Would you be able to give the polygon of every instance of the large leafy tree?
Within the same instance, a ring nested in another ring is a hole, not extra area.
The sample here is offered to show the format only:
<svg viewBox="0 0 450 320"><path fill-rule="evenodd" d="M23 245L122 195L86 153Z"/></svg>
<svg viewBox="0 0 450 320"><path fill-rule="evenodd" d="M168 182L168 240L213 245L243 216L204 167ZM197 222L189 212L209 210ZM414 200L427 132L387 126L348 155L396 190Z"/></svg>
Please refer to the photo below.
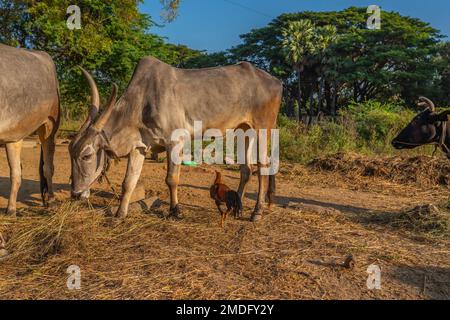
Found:
<svg viewBox="0 0 450 320"><path fill-rule="evenodd" d="M79 1L81 12L81 29L70 30L67 26L66 22L69 15L65 12L74 1L66 0L45 0L41 1L27 0L9 0L1 2L0 28L1 32L0 39L4 43L46 51L54 58L58 70L65 109L67 115L78 115L85 100L81 92L87 92L85 82L82 78L77 66L82 66L92 71L98 80L100 89L104 94L110 87L112 81L117 82L122 89L127 84L138 61L146 55L152 55L166 62L176 66L181 65L185 61L201 53L183 46L167 44L164 39L148 32L153 23L150 17L140 12L138 6L141 1L131 0L117 0L113 1L93 0Z"/></svg>
<svg viewBox="0 0 450 320"><path fill-rule="evenodd" d="M382 24L380 30L369 30L366 25L367 17L366 8L353 7L339 12L305 12L290 14L284 14L273 20L268 26L254 30L241 36L243 43L229 50L234 60L245 60L250 61L274 74L285 82L285 101L290 105L297 97L299 79L296 68L292 61L286 60L283 42L286 38L282 33L291 24L303 20L312 20L317 27L333 26L337 29L336 40L324 54L325 59L317 59L305 66L301 77L302 99L306 101L312 91L318 92L316 79L324 78L323 89L324 99L327 103L327 109L331 114L334 105L342 106L352 100L359 101L371 99L387 100L400 99L411 105L419 95L428 95L439 103L448 103L442 98L448 95L448 89L442 88L442 82L448 81L448 47L441 43L442 35L428 24L418 19L403 16L394 12L382 12ZM319 95L315 94L315 100L319 99Z"/></svg>
<svg viewBox="0 0 450 320"><path fill-rule="evenodd" d="M24 22L27 16L26 7L25 3L23 1L7 0L2 0L0 3L0 43L4 43L16 46L20 45L25 43Z"/></svg>
<svg viewBox="0 0 450 320"><path fill-rule="evenodd" d="M430 80L432 86L433 92L433 96L438 97L437 101L438 101L443 105L450 106L450 66L450 42L443 42L439 44L437 49L438 51L437 55L433 59L432 64L436 66L436 70L435 81Z"/></svg>

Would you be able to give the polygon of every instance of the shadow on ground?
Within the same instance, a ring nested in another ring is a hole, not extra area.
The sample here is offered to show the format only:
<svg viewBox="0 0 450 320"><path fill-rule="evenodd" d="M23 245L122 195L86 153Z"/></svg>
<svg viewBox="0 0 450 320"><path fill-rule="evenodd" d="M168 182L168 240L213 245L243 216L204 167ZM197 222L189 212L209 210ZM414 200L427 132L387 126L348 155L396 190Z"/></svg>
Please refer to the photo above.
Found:
<svg viewBox="0 0 450 320"><path fill-rule="evenodd" d="M35 180L23 179L22 177L22 182L21 186L19 190L17 201L28 206L33 207L41 205L41 200L40 196L35 196L40 194L40 182ZM0 198L9 199L10 191L10 181L9 177L0 177ZM62 184L54 183L53 185L55 193L62 190L70 190L70 184ZM0 208L1 211L5 208Z"/></svg>
<svg viewBox="0 0 450 320"><path fill-rule="evenodd" d="M400 265L395 268L392 275L394 279L416 288L423 295L430 299L441 300L446 300L450 299L450 267L426 266L416 266Z"/></svg>

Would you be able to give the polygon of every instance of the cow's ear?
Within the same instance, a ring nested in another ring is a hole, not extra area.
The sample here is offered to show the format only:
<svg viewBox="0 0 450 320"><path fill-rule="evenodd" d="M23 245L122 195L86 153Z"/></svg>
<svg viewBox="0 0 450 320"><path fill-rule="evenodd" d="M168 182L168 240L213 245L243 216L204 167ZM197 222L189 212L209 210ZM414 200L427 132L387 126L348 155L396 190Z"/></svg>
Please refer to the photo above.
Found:
<svg viewBox="0 0 450 320"><path fill-rule="evenodd" d="M442 113L430 115L430 122L433 123L439 121L450 121L450 110L445 110L447 111L443 111Z"/></svg>
<svg viewBox="0 0 450 320"><path fill-rule="evenodd" d="M108 146L110 145L106 145L104 148L104 150L107 156L112 159L118 159L118 157L114 150L113 150Z"/></svg>
<svg viewBox="0 0 450 320"><path fill-rule="evenodd" d="M149 149L142 141L138 141L135 145L135 149L141 150L139 151L143 154L146 154L147 153Z"/></svg>
<svg viewBox="0 0 450 320"><path fill-rule="evenodd" d="M108 157L114 159L118 159L118 157L114 150L111 148L109 139L108 138L104 131L103 130L100 132L101 140L101 147L105 152Z"/></svg>

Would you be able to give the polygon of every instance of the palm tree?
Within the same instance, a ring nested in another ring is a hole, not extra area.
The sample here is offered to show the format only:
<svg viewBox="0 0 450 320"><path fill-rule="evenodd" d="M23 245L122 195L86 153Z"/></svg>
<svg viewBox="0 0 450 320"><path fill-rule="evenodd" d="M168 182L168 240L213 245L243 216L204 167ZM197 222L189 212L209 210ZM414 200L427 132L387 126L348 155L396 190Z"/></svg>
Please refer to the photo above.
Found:
<svg viewBox="0 0 450 320"><path fill-rule="evenodd" d="M321 107L327 72L327 68L328 69L332 63L333 58L331 54L330 47L337 42L337 31L336 27L331 25L327 25L316 29L315 44L316 54L318 62L319 85L318 100L319 112Z"/></svg>
<svg viewBox="0 0 450 320"><path fill-rule="evenodd" d="M285 54L286 61L293 67L296 73L298 81L298 95L299 121L301 118L301 114L300 112L302 96L301 75L311 56L315 49L314 42L315 28L313 23L309 20L290 21L286 27L282 29L283 41L282 43Z"/></svg>

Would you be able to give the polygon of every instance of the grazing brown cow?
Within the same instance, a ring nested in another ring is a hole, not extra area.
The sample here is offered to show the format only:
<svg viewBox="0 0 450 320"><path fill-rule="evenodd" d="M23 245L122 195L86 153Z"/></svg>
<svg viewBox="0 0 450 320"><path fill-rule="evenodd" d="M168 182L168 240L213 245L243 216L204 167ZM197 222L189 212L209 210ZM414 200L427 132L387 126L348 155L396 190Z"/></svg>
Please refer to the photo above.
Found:
<svg viewBox="0 0 450 320"><path fill-rule="evenodd" d="M115 89L103 113L94 121L99 109L99 94L94 81L89 74L85 73L91 87L93 107L85 124L69 147L72 164L72 196L88 197L91 184L101 175L107 157L128 157L128 167L124 182L121 203L116 215L122 217L126 216L131 195L139 178L147 151L151 148L154 152L167 151L167 175L166 180L170 193L170 215L176 218L182 218L178 202L177 187L179 183L180 165L171 160L172 151L180 144L172 141L172 133L178 129L185 129L192 135L194 121L202 121L204 131L213 128L223 131L238 128L259 130L264 129L270 130L275 127L282 97L282 84L278 79L246 62L230 66L204 69L186 70L175 68L152 57L146 57L140 61L124 94L116 104L115 97L117 93ZM258 163L259 171L259 186L257 203L253 215L254 222L262 217L267 186L267 196L271 201L275 188L275 176L268 177L261 174L262 164ZM250 162L248 160L245 165L241 165L241 180L238 195L243 196L251 174Z"/></svg>
<svg viewBox="0 0 450 320"><path fill-rule="evenodd" d="M10 169L11 189L7 210L7 214L16 215L16 203L18 191L21 183L21 162L20 158L23 139L37 130L41 143L40 177L41 193L44 205L53 198L52 178L53 174L53 160L55 148L55 135L59 126L60 110L60 104L58 84L55 66L50 56L46 53L15 48L0 44L0 145L5 145Z"/></svg>

